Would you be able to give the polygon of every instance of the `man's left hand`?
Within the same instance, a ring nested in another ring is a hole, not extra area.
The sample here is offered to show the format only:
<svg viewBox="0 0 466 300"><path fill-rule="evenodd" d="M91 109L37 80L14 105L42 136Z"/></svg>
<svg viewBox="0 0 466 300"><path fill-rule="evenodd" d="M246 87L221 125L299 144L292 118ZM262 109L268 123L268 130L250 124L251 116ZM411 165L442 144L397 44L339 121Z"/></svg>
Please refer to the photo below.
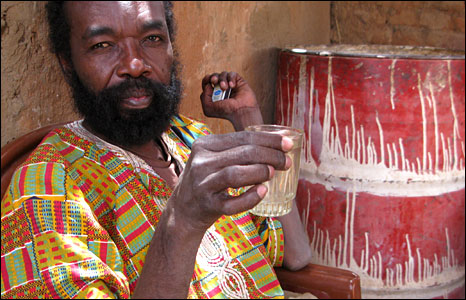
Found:
<svg viewBox="0 0 466 300"><path fill-rule="evenodd" d="M254 93L246 81L240 75L235 72L223 72L221 73L215 73L205 76L202 81L202 87L203 91L200 97L204 114L209 117L215 117L229 120L233 125L236 131L240 131L250 125L263 124L261 112ZM213 89L218 83L223 91L231 88L230 98L214 102L212 100Z"/></svg>

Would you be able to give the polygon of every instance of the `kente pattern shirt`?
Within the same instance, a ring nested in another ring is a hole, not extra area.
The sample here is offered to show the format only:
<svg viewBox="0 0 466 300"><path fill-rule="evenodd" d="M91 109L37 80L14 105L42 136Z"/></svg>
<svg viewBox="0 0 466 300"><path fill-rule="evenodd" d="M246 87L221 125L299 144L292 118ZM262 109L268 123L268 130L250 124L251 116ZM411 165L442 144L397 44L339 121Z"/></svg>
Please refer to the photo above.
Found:
<svg viewBox="0 0 466 300"><path fill-rule="evenodd" d="M172 191L151 167L138 157L104 141L93 135L82 127L82 121L76 121L49 133L31 155L16 171L1 204L1 298L130 298L136 286L154 230ZM189 290L188 298L264 298L283 297L283 292L273 270L273 266L281 266L283 261L284 239L280 222L273 218L258 217L244 212L236 215L220 217L206 232L199 248ZM179 114L172 119L171 126L162 136L172 156L182 169L189 158L191 144L196 138L212 133L205 125Z"/></svg>

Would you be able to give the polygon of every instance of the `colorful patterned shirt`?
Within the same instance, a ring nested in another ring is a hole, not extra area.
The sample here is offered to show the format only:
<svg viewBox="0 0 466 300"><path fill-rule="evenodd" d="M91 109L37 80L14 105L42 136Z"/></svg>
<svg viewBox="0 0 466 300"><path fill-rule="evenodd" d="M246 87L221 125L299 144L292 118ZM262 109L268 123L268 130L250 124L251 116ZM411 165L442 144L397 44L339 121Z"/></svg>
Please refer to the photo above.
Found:
<svg viewBox="0 0 466 300"><path fill-rule="evenodd" d="M143 266L149 245L160 217L172 191L161 178L140 158L100 139L81 127L82 121L76 121L49 133L31 155L16 171L1 204L2 241L1 246L1 298L131 298ZM283 234L281 225L277 219L258 217L245 212L231 216L223 216L208 229L200 245L189 291L189 298L260 298L283 297L283 293L273 270L273 266L281 266L283 259ZM212 133L205 125L180 115L173 118L170 129L161 136L172 156L182 168L189 158L191 144L197 137Z"/></svg>

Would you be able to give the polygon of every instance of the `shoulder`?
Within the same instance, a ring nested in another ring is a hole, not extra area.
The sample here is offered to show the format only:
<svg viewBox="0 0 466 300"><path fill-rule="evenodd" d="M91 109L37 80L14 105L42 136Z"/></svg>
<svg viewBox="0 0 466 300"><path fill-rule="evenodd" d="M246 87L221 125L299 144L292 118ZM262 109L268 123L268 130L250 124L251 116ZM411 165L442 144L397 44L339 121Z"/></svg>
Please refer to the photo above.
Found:
<svg viewBox="0 0 466 300"><path fill-rule="evenodd" d="M13 199L18 199L26 196L45 195L47 194L60 195L64 194L64 184L68 167L76 158L84 155L84 151L77 146L69 142L69 139L75 138L72 132L64 126L60 126L51 130L33 150L28 155L27 151L23 157L17 157L16 160L19 163L9 179L9 185L3 198L11 197Z"/></svg>

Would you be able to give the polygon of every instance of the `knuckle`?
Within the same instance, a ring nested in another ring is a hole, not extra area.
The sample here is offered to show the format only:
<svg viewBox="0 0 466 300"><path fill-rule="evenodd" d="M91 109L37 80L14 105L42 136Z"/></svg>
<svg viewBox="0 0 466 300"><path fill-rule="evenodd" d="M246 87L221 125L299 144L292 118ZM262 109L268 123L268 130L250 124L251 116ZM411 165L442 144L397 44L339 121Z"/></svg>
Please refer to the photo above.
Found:
<svg viewBox="0 0 466 300"><path fill-rule="evenodd" d="M244 131L240 132L240 137L244 142L244 143L249 145L253 144L254 140L255 140L255 136L254 132L248 131Z"/></svg>
<svg viewBox="0 0 466 300"><path fill-rule="evenodd" d="M225 169L224 168L224 172L225 178L223 179L227 182L231 182L236 176L237 172L237 167L235 166L231 166Z"/></svg>
<svg viewBox="0 0 466 300"><path fill-rule="evenodd" d="M225 207L224 206L222 213L222 214L227 215L231 215L235 214L234 210L229 206Z"/></svg>
<svg viewBox="0 0 466 300"><path fill-rule="evenodd" d="M244 151L239 152L238 155L241 155L246 162L250 163L254 161L257 156L257 148L251 145L246 145L241 148L243 148L242 150Z"/></svg>
<svg viewBox="0 0 466 300"><path fill-rule="evenodd" d="M204 144L205 145L208 139L208 136L202 136L194 141L192 145L191 150L193 152L198 152L205 148Z"/></svg>
<svg viewBox="0 0 466 300"><path fill-rule="evenodd" d="M248 174L238 166L231 166L224 171L226 171L224 181L225 179L225 182L233 186L234 185L235 186L240 183L244 181L246 177L247 179Z"/></svg>

